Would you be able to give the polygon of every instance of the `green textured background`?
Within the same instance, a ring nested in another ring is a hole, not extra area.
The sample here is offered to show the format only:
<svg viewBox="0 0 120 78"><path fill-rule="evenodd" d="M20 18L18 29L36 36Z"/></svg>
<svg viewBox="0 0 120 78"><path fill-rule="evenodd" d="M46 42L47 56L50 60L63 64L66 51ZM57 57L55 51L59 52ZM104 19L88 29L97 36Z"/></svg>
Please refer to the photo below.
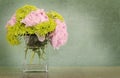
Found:
<svg viewBox="0 0 120 78"><path fill-rule="evenodd" d="M120 0L0 0L0 66L18 66L22 64L24 56L24 45L22 44L19 46L12 46L7 43L5 36L5 25L17 8L18 8L26 4L29 4L37 6L39 8L43 8L47 11L48 10L55 10L63 15L66 21L68 29L69 37L68 42L65 46L61 47L59 51L53 51L53 49L49 48L49 65L52 66L119 66L120 64Z"/></svg>

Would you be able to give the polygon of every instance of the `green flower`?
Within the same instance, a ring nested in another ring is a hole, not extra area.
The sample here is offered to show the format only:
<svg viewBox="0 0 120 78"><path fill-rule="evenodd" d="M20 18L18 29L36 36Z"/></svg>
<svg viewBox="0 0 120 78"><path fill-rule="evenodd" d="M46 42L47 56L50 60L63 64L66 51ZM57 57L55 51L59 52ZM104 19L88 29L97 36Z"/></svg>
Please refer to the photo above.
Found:
<svg viewBox="0 0 120 78"><path fill-rule="evenodd" d="M49 11L47 14L49 18L56 19L60 19L62 21L65 19L61 16L63 15L61 15L55 11Z"/></svg>
<svg viewBox="0 0 120 78"><path fill-rule="evenodd" d="M54 31L56 27L56 24L54 20L53 19L49 19L49 21L48 22L44 22L36 25L35 27L36 31L37 34L41 36L44 36L50 32Z"/></svg>
<svg viewBox="0 0 120 78"><path fill-rule="evenodd" d="M16 11L16 17L17 21L20 21L26 17L26 15L27 15L32 11L37 10L37 7L29 5L26 5L20 8Z"/></svg>

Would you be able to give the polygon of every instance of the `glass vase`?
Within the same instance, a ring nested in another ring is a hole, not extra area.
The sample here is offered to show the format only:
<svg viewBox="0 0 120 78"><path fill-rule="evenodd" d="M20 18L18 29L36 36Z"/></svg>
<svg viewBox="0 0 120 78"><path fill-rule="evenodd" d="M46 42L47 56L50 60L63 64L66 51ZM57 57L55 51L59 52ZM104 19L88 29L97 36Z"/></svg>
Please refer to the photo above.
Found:
<svg viewBox="0 0 120 78"><path fill-rule="evenodd" d="M43 73L45 77L42 77L43 78L47 78L48 66L48 57L47 59L48 56L46 51L45 50L47 44L47 40L44 40L44 42L40 42L38 39L38 37L34 34L32 35L25 35L25 46L26 44L25 55L24 62L23 66L24 78L28 78L28 77L31 73L32 75L33 76L34 76L33 74L38 73L39 73L39 76L41 72L42 75L43 76ZM35 78L38 78L36 76L36 75L35 75ZM31 77L33 78L34 78L34 77Z"/></svg>

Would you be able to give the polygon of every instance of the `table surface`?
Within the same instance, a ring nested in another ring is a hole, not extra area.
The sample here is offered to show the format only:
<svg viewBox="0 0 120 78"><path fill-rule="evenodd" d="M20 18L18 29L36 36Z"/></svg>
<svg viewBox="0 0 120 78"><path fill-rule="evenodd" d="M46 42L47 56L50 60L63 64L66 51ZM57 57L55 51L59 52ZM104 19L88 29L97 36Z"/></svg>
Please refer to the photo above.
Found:
<svg viewBox="0 0 120 78"><path fill-rule="evenodd" d="M120 78L120 68L119 66L117 67L49 67L49 72L47 74L48 77L47 78ZM43 74L42 77L40 77L40 73L35 74L35 73L30 74L29 72L26 77L25 75L20 68L16 68L4 67L0 67L0 78L44 78L46 77L43 77Z"/></svg>

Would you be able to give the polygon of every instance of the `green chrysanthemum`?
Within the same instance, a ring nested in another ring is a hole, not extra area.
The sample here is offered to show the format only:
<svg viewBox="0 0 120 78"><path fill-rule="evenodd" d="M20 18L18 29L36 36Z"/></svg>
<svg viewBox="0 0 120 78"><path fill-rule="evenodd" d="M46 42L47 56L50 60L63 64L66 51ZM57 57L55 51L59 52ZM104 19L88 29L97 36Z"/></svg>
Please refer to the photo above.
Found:
<svg viewBox="0 0 120 78"><path fill-rule="evenodd" d="M16 17L17 21L20 21L26 17L26 15L27 15L32 11L36 10L37 8L37 7L29 5L26 5L20 8L16 11Z"/></svg>
<svg viewBox="0 0 120 78"><path fill-rule="evenodd" d="M38 34L41 36L44 36L50 32L54 31L56 26L56 24L53 19L49 19L49 21L48 22L44 22L39 24L35 26L36 32Z"/></svg>
<svg viewBox="0 0 120 78"><path fill-rule="evenodd" d="M56 19L60 19L62 21L65 19L61 16L63 15L61 15L55 11L49 11L47 14L49 18Z"/></svg>
<svg viewBox="0 0 120 78"><path fill-rule="evenodd" d="M21 44L20 43L20 42L18 38L19 37L15 29L15 27L13 27L9 26L7 32L8 32L6 36L7 36L7 40L8 40L10 44L15 45ZM14 32L14 33L13 34L13 32Z"/></svg>

